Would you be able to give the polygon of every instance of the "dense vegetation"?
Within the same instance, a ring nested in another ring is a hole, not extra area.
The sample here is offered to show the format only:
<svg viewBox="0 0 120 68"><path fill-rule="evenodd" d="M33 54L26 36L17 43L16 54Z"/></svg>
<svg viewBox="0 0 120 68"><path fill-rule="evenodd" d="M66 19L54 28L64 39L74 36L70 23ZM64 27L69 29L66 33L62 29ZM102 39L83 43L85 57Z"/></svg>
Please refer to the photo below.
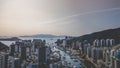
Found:
<svg viewBox="0 0 120 68"><path fill-rule="evenodd" d="M92 44L92 42L96 39L115 39L117 45L118 44L120 43L120 28L115 28L117 29L111 29L98 32L97 32L90 34L85 35L78 37L73 38L72 40L75 41L79 41L84 42L82 41L86 40Z"/></svg>

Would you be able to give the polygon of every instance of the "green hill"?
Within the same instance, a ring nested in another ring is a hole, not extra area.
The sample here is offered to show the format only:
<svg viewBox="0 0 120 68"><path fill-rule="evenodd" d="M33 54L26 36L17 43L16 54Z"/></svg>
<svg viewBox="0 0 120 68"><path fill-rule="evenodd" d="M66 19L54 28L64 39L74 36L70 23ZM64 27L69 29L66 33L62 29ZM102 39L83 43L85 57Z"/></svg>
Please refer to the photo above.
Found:
<svg viewBox="0 0 120 68"><path fill-rule="evenodd" d="M102 31L89 34L78 37L73 38L72 40L76 41L80 41L83 42L85 40L89 40L87 41L91 43L96 39L115 39L116 44L120 43L120 28L115 28L117 29L110 29Z"/></svg>

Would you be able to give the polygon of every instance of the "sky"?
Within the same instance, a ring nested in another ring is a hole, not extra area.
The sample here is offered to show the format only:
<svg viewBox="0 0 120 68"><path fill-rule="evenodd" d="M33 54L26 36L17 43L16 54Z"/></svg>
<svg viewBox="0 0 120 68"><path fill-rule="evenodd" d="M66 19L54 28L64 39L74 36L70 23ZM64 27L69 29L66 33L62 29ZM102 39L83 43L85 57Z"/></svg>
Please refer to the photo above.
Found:
<svg viewBox="0 0 120 68"><path fill-rule="evenodd" d="M46 34L63 35L80 36L86 34L103 30L120 27L120 0L0 0L0 36L18 36L25 35L42 34Z"/></svg>

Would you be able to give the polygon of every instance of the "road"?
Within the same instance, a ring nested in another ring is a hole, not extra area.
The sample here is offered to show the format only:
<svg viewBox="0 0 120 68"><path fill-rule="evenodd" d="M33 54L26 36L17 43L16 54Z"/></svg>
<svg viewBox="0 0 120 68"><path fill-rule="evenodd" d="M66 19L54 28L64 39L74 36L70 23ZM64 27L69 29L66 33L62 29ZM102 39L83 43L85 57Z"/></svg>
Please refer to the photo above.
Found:
<svg viewBox="0 0 120 68"><path fill-rule="evenodd" d="M73 66L76 68L84 68L82 65L81 61L78 59L72 59L71 56L62 50L58 48L56 47L58 46L54 46L52 50L55 51L59 51L61 55L61 60L64 65L64 62L68 62L66 63L69 64L70 67L74 67Z"/></svg>

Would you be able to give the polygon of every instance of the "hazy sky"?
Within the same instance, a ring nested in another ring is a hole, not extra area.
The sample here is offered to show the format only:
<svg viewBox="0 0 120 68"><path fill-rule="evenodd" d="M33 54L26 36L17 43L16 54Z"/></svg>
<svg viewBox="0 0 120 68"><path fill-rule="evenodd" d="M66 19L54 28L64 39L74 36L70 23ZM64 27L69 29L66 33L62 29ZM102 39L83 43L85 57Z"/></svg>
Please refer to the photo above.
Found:
<svg viewBox="0 0 120 68"><path fill-rule="evenodd" d="M22 35L41 34L47 34L66 35L81 35L90 33L94 32L111 28L115 28L120 27L120 0L0 0L0 36L17 36Z"/></svg>

